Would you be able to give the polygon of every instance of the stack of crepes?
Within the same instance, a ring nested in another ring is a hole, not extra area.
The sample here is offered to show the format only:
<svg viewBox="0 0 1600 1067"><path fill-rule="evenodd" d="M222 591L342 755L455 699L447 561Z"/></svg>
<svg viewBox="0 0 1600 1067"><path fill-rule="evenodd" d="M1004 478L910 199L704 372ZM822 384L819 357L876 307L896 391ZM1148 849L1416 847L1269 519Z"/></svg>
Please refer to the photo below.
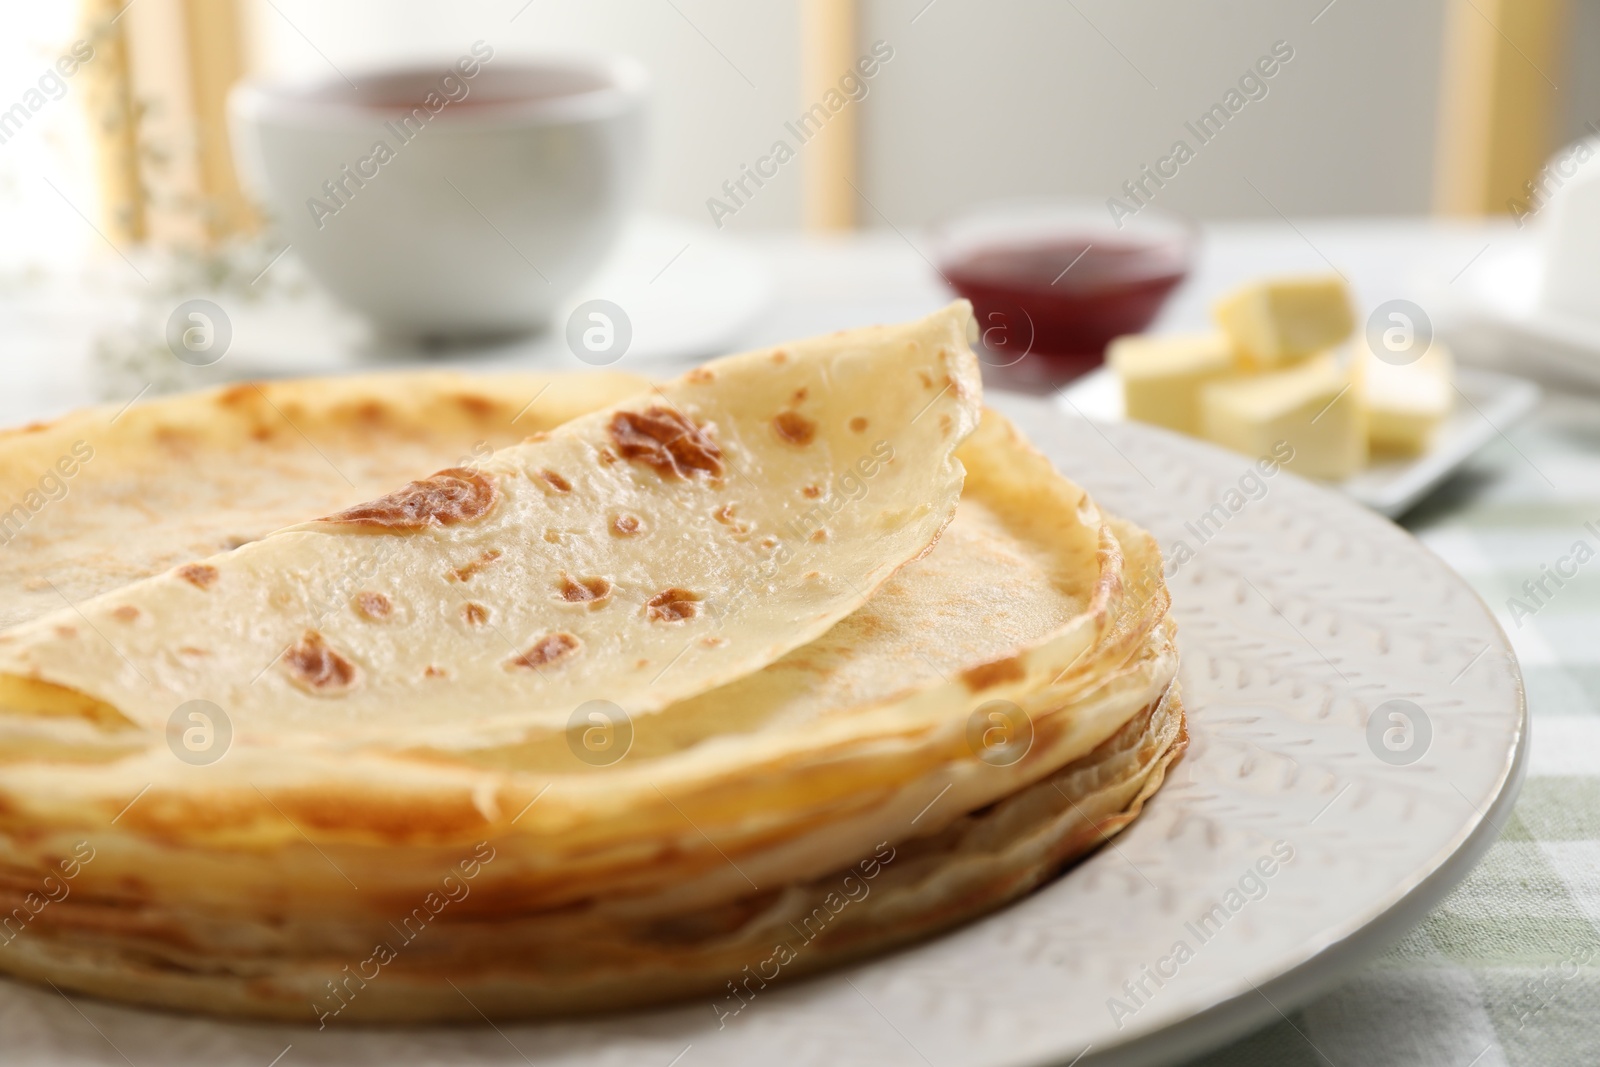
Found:
<svg viewBox="0 0 1600 1067"><path fill-rule="evenodd" d="M929 935L1029 892L1135 817L1185 743L1167 595L1152 537L1101 510L982 402L969 307L962 302L915 323L847 332L713 361L666 385L619 375L400 375L232 388L75 415L0 438L0 488L22 508L0 516L0 589L0 970L62 988L168 1008L309 1022L479 1020L596 1011L695 996L725 1016L774 983Z"/></svg>

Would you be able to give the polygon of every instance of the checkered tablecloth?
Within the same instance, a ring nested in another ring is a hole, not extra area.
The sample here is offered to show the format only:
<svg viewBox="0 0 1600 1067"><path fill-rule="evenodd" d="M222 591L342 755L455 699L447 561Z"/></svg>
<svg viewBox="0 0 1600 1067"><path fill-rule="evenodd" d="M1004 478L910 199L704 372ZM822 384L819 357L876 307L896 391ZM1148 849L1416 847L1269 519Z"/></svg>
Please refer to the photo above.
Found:
<svg viewBox="0 0 1600 1067"><path fill-rule="evenodd" d="M1389 952L1334 991L1238 1043L1193 1061L1194 1067L1589 1067L1600 1063L1600 402L1556 395L1524 425L1514 428L1403 523L1468 580L1495 612L1516 648L1526 683L1532 738L1527 778L1512 816L1483 861L1449 897Z"/></svg>

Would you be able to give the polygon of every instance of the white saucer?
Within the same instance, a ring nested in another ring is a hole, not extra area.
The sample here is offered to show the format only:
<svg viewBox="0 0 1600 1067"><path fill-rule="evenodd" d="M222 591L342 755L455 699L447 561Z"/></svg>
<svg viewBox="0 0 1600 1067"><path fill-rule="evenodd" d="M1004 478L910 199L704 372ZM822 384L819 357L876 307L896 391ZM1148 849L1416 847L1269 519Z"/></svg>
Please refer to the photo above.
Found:
<svg viewBox="0 0 1600 1067"><path fill-rule="evenodd" d="M1437 289L1451 315L1441 331L1459 358L1478 367L1507 370L1553 382L1578 385L1590 389L1600 388L1600 322L1549 311L1539 304L1544 269L1537 246L1529 243L1503 250L1491 249L1452 286Z"/></svg>
<svg viewBox="0 0 1600 1067"><path fill-rule="evenodd" d="M1491 371L1462 368L1456 373L1457 403L1448 421L1440 428L1432 447L1425 454L1409 459L1381 459L1334 487L1385 516L1396 519L1412 508L1479 450L1495 440L1536 408L1542 394L1538 386L1523 379ZM1082 377L1058 394L1063 405L1091 420L1120 423L1125 417L1121 387L1114 374L1103 368Z"/></svg>
<svg viewBox="0 0 1600 1067"><path fill-rule="evenodd" d="M217 380L353 373L396 365L425 362L462 370L515 369L582 370L586 366L568 349L564 326L573 309L590 299L604 299L622 308L631 323L632 341L613 369L634 369L641 363L702 358L736 350L745 331L769 305L774 290L769 267L739 241L705 227L657 216L641 218L628 230L597 275L568 300L550 328L540 334L473 345L436 345L423 348L374 336L362 320L331 302L289 257L272 268L280 290L256 304L216 297L232 319L233 339L226 357L207 370Z"/></svg>

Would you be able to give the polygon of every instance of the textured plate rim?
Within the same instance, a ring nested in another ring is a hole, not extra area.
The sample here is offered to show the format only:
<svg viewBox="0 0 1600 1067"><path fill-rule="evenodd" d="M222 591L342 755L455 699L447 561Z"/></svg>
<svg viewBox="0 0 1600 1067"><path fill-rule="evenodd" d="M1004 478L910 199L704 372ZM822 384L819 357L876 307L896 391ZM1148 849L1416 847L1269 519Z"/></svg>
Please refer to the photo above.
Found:
<svg viewBox="0 0 1600 1067"><path fill-rule="evenodd" d="M1471 596L1493 626L1516 689L1515 727L1487 807L1475 810L1451 839L1381 901L1363 913L1305 943L1301 950L1271 965L1276 972L1250 988L1223 990L1208 1004L1175 1021L1156 1024L1117 1043L1092 1050L1017 1061L1030 1067L1053 1067L1070 1063L1086 1067L1148 1067L1211 1051L1310 1001L1399 939L1469 874L1496 839L1521 789L1529 744L1529 723L1524 679L1508 636L1481 594L1410 532L1337 489L1283 471L1277 476L1286 477L1370 521L1397 531ZM1025 411L1045 420L1062 412L1054 400L990 389L985 400L1023 424L1031 421ZM1156 427L1121 420L1115 424L1119 432L1156 437L1211 459L1238 462L1237 456L1214 445ZM1035 443L1059 465L1046 443ZM1092 425L1096 420L1078 415Z"/></svg>

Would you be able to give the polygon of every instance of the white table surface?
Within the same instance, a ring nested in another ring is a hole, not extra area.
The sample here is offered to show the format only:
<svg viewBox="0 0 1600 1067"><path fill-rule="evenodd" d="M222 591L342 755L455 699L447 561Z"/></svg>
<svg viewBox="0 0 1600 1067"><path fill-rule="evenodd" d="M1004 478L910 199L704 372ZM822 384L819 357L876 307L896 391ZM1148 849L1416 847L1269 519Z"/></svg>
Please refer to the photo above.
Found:
<svg viewBox="0 0 1600 1067"><path fill-rule="evenodd" d="M1400 296L1430 306L1435 291L1463 273L1486 248L1509 248L1528 239L1508 224L1445 224L1414 220L1338 220L1215 225L1208 229L1197 271L1177 292L1156 325L1157 330L1202 327L1210 297L1235 282L1277 271L1326 271L1331 265L1349 277L1362 307ZM773 274L774 301L739 343L751 347L826 331L920 315L950 298L941 280L917 246L918 234L884 230L831 239L776 234L746 239L748 247L768 263ZM0 393L0 425L51 415L87 402L114 399L115 392L97 371L89 353L95 336L129 315L130 298L142 288L123 263L108 254L77 278L45 277L0 279L0 351L4 359ZM621 367L652 373L667 367L625 360Z"/></svg>

